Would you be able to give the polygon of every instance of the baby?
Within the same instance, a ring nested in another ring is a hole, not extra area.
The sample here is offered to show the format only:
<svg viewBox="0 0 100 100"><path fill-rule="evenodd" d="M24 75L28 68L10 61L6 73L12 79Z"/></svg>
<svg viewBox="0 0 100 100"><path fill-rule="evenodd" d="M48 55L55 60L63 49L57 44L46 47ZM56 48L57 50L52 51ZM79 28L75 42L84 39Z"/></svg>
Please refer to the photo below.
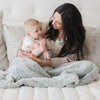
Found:
<svg viewBox="0 0 100 100"><path fill-rule="evenodd" d="M22 50L27 51L32 51L30 52L36 56L38 56L43 59L44 58L45 59L49 59L49 55L47 51L47 49L45 45L46 43L45 44L45 39L43 38L42 37L44 33L43 32L42 27L40 22L34 19L27 19L29 20L25 21L24 26L24 30L25 28L26 35L23 40Z"/></svg>
<svg viewBox="0 0 100 100"><path fill-rule="evenodd" d="M47 50L45 40L46 39L42 38L44 33L43 32L42 27L40 22L34 19L27 19L29 20L25 21L24 26L24 30L25 28L26 35L23 40L22 49L24 52L29 51L33 54L41 59L49 59L51 55L52 54L48 51ZM40 71L41 76L43 74L41 73L42 71L44 75L45 74L45 77L51 77L45 72L44 72L42 68L40 66L39 68L41 69L37 69L37 64L35 65L36 62L32 61L32 63L30 65L28 64L30 61L29 59L24 57L25 58L21 57L18 57L15 59L14 60L9 68L8 67L6 79L7 81L11 81L12 82L17 81L24 78L29 78L33 77L38 76L38 75L34 73L34 72L33 66L35 66L34 68L35 68Z"/></svg>

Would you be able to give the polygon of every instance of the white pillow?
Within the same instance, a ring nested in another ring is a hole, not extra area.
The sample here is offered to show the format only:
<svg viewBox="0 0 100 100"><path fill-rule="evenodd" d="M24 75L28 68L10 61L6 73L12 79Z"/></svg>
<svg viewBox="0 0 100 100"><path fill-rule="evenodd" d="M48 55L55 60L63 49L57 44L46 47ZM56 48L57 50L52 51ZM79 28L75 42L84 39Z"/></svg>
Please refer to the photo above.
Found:
<svg viewBox="0 0 100 100"><path fill-rule="evenodd" d="M21 48L23 38L25 35L25 33L22 25L22 28L21 26L17 26L9 24L4 24L3 26L4 30L4 34L5 40L7 47L7 56L8 54L9 66L12 62L14 58L15 60L15 58L17 55L17 50ZM46 22L44 23L42 23L42 27L44 31L46 31L48 23Z"/></svg>
<svg viewBox="0 0 100 100"><path fill-rule="evenodd" d="M86 27L86 39L85 43L84 48L85 59L87 59L95 63L99 68L100 70L100 29L99 29L95 27Z"/></svg>
<svg viewBox="0 0 100 100"><path fill-rule="evenodd" d="M25 34L25 33L22 27L17 27L13 26L3 25L4 31L4 35L7 48L7 54L9 62L9 66L13 60L17 55L17 50L21 48L22 40Z"/></svg>
<svg viewBox="0 0 100 100"><path fill-rule="evenodd" d="M2 22L3 14L1 10L0 12L0 70L6 70L8 66L7 52L5 42L4 44L3 37L3 31Z"/></svg>

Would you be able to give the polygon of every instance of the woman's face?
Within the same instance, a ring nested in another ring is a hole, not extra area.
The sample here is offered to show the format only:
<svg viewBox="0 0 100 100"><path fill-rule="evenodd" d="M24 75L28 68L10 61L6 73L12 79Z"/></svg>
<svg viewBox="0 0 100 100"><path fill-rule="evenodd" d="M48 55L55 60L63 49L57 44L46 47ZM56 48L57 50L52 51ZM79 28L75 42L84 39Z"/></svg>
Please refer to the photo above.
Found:
<svg viewBox="0 0 100 100"><path fill-rule="evenodd" d="M61 15L57 12L55 12L52 18L52 24L54 29L59 29L57 30L62 29L62 22Z"/></svg>

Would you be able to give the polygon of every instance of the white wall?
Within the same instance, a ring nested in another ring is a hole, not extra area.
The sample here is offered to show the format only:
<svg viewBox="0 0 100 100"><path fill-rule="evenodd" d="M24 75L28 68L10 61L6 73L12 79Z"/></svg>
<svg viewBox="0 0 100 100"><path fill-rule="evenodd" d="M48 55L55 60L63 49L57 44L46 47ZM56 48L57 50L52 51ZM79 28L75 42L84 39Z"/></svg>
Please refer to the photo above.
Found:
<svg viewBox="0 0 100 100"><path fill-rule="evenodd" d="M4 22L18 22L16 23L22 22L31 17L33 17L41 21L45 21L49 19L49 18L52 14L52 13L56 7L65 2L69 2L75 4L78 8L80 11L82 15L84 24L88 26L99 27L100 27L100 0L0 0L0 9L3 9L4 11Z"/></svg>

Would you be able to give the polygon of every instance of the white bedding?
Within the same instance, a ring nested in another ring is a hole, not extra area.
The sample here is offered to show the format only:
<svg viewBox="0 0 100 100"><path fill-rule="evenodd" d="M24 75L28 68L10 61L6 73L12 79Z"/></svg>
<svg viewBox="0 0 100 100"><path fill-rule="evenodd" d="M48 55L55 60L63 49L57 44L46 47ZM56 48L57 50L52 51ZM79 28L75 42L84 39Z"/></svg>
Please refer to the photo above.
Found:
<svg viewBox="0 0 100 100"><path fill-rule="evenodd" d="M74 88L61 88L63 89L50 87L48 88L40 88L36 87L34 88L28 87L24 87L24 86L19 88L11 89L0 89L0 100L100 100L100 73L96 81L91 83L91 84L83 86L81 86Z"/></svg>

